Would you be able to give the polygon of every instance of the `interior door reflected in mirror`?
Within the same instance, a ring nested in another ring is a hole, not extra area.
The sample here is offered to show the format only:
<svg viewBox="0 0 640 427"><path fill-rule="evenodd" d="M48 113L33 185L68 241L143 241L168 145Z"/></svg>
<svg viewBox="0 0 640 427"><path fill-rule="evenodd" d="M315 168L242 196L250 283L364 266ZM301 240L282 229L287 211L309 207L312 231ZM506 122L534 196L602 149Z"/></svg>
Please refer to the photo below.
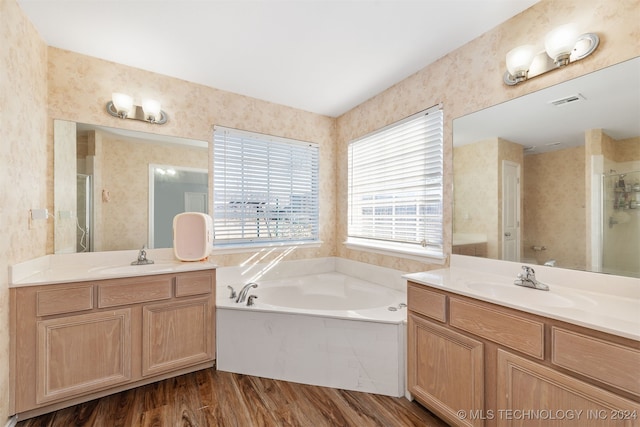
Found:
<svg viewBox="0 0 640 427"><path fill-rule="evenodd" d="M486 257L636 277L640 277L640 191L634 191L636 180L640 188L640 57L589 74L456 119L453 124L454 194L453 253Z"/></svg>
<svg viewBox="0 0 640 427"><path fill-rule="evenodd" d="M56 253L63 253L139 249L144 244L151 248L172 247L172 220L175 214L192 210L206 213L208 209L208 146L207 142L64 121L54 120L54 201L56 216L54 239Z"/></svg>
<svg viewBox="0 0 640 427"><path fill-rule="evenodd" d="M149 248L173 248L173 219L177 214L185 212L193 212L208 213L208 171L204 169L189 168L172 165L162 165L150 164L149 169Z"/></svg>

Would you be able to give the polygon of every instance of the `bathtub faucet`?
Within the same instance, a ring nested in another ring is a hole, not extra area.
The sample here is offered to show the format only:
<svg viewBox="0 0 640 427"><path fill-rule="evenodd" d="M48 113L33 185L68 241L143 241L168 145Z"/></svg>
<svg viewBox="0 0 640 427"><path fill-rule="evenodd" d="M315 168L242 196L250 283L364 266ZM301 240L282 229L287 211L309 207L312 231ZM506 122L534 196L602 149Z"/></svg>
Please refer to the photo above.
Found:
<svg viewBox="0 0 640 427"><path fill-rule="evenodd" d="M259 284L252 282L250 282L245 285L239 293L237 298L235 302L237 303L241 303L245 302L247 295L247 294L251 288L257 288Z"/></svg>
<svg viewBox="0 0 640 427"><path fill-rule="evenodd" d="M549 286L541 282L536 279L534 269L528 266L522 266L522 272L517 275L517 278L514 282L515 285L527 287L541 290L548 291L549 290Z"/></svg>

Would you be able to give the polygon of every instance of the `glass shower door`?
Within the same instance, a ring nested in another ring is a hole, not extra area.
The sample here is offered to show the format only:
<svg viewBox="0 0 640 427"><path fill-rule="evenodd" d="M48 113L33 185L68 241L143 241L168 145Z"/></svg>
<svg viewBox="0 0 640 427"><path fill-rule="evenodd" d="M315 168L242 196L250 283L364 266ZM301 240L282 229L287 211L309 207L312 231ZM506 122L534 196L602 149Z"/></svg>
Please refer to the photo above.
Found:
<svg viewBox="0 0 640 427"><path fill-rule="evenodd" d="M603 208L602 241L602 272L635 277L640 277L640 170L621 174L612 174L603 176Z"/></svg>
<svg viewBox="0 0 640 427"><path fill-rule="evenodd" d="M78 252L87 252L91 251L91 241L92 209L92 190L91 175L77 174L77 215L76 250Z"/></svg>

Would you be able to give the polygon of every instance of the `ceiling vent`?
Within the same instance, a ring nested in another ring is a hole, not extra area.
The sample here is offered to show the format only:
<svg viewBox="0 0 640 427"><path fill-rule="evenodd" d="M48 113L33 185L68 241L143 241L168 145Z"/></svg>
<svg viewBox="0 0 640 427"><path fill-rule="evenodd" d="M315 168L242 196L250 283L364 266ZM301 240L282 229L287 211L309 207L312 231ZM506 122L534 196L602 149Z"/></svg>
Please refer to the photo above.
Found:
<svg viewBox="0 0 640 427"><path fill-rule="evenodd" d="M552 101L548 103L555 106L561 106L578 102L585 101L586 99L583 95L578 93L579 94L572 95L559 99Z"/></svg>

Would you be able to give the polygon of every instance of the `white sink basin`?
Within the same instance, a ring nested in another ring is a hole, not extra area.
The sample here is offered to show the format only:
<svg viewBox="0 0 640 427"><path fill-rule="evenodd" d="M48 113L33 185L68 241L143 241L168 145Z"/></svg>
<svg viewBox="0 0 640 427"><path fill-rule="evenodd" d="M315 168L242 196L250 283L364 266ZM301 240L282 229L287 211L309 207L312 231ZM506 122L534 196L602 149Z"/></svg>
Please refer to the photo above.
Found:
<svg viewBox="0 0 640 427"><path fill-rule="evenodd" d="M177 266L175 264L165 263L153 263L155 264L137 265L122 265L99 267L94 268L89 271L92 273L106 275L125 275L142 273L143 274L173 272Z"/></svg>
<svg viewBox="0 0 640 427"><path fill-rule="evenodd" d="M509 286L503 284L482 282L471 282L466 284L467 288L477 293L496 298L508 298L522 303L526 305L531 305L551 307L572 307L576 305L576 301L572 298L559 295L552 291L546 291L530 288L523 287L515 285Z"/></svg>

